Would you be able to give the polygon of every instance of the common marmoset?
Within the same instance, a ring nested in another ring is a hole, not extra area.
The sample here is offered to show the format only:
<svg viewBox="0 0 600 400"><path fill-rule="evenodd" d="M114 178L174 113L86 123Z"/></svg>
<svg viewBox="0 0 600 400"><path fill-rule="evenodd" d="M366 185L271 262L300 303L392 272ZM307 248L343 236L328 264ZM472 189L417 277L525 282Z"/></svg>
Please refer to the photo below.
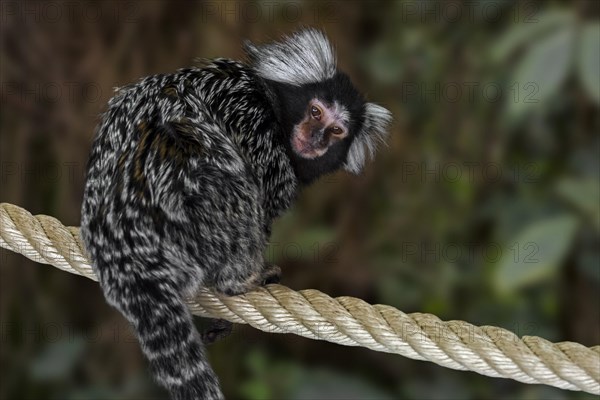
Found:
<svg viewBox="0 0 600 400"><path fill-rule="evenodd" d="M332 46L320 30L306 29L274 43L262 45L245 44L249 63L218 59L170 74L151 76L119 90L103 115L94 139L88 166L82 211L81 235L107 301L124 315L132 325L157 382L168 389L174 399L219 399L223 397L216 377L207 361L203 344L183 299L200 287L209 287L220 293L231 295L244 293L263 283L276 271L265 263L263 256L273 220L292 204L300 188L324 174L343 168L354 173L360 172L368 155L373 156L377 143L385 139L391 116L385 108L365 101L345 74L338 71Z"/></svg>

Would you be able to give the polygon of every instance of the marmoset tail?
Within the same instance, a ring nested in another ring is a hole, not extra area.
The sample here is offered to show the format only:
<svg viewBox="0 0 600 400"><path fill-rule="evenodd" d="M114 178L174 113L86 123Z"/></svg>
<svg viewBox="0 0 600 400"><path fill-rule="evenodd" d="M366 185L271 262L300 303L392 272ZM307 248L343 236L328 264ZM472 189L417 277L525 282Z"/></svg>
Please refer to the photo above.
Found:
<svg viewBox="0 0 600 400"><path fill-rule="evenodd" d="M248 64L225 59L218 59L170 74L151 76L119 90L103 115L95 136L89 160L82 211L81 235L107 301L124 315L131 323L157 382L169 391L173 399L219 399L223 397L217 378L207 360L205 349L183 299L201 287L209 287L219 293L232 295L244 293L264 283L276 271L265 262L263 256L273 220L290 207L300 188L322 175L342 168L353 173L360 173L368 156L373 156L378 143L385 139L391 116L383 107L365 101L345 74L337 70L332 46L321 32L310 29L285 37L282 41L264 45L246 44Z"/></svg>

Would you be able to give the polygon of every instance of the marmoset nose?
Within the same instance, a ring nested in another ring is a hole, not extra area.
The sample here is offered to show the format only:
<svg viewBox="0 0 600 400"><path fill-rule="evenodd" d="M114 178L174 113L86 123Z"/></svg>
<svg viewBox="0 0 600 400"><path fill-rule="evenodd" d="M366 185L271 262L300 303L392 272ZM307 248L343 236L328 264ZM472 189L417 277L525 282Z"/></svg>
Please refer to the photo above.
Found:
<svg viewBox="0 0 600 400"><path fill-rule="evenodd" d="M315 129L311 131L311 139L312 143L316 145L322 146L324 145L326 141L325 134L325 130L323 129Z"/></svg>

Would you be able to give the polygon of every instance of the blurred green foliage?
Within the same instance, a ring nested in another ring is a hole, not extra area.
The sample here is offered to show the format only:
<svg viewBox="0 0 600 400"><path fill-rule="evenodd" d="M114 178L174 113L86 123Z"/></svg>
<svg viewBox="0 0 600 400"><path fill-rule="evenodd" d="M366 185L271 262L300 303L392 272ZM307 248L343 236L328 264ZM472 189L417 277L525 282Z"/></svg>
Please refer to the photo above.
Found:
<svg viewBox="0 0 600 400"><path fill-rule="evenodd" d="M337 46L340 65L371 100L384 105L394 113L392 136L362 177L355 178L341 172L325 178L306 190L293 210L277 222L266 258L283 266L283 283L296 289L315 288L335 296L349 295L397 307L406 312L431 312L442 318L506 327L520 335L538 335L554 341L571 340L594 346L600 341L600 1L431 1L165 2L51 2L63 14L58 18L41 2L3 2L0 71L2 106L0 113L1 201L13 202L35 213L47 213L70 225L78 225L85 162L97 117L115 88L152 73L167 72L190 65L195 57L241 57L240 44L243 39L266 40L308 25L323 28ZM106 305L95 283L26 260L2 250L0 274L0 399L121 399L164 398L165 394L151 382L143 359L125 321ZM593 398L583 394L489 378L361 349L237 327L233 335L208 350L228 398L253 399L523 398L532 399Z"/></svg>

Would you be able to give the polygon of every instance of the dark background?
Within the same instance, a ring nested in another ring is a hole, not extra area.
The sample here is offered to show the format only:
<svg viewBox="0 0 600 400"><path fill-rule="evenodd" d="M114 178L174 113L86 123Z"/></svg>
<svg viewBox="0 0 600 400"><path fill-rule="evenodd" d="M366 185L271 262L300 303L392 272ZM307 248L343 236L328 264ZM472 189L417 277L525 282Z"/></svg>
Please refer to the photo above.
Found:
<svg viewBox="0 0 600 400"><path fill-rule="evenodd" d="M502 326L521 335L538 335L553 341L576 341L589 346L600 344L600 197L599 190L600 14L598 1L312 1L284 2L275 0L251 2L143 2L1 1L0 201L14 203L32 212L55 216L67 225L78 225L85 165L97 118L115 88L149 75L192 65L196 57L242 57L241 40L266 41L308 25L324 29L336 46L340 65L371 100L389 108L394 116L391 139L359 179L342 172L325 178L304 192L295 208L277 223L268 257L283 266L283 283L295 289L315 288L334 296L347 295L394 306L405 312L430 312L445 320L460 319L479 325ZM138 399L166 396L151 381L137 344L130 334L125 320L105 303L96 283L0 250L0 398L5 399ZM209 348L210 357L229 399L318 399L593 398L588 395L454 371L392 355L284 335L264 333L239 325L231 337Z"/></svg>

